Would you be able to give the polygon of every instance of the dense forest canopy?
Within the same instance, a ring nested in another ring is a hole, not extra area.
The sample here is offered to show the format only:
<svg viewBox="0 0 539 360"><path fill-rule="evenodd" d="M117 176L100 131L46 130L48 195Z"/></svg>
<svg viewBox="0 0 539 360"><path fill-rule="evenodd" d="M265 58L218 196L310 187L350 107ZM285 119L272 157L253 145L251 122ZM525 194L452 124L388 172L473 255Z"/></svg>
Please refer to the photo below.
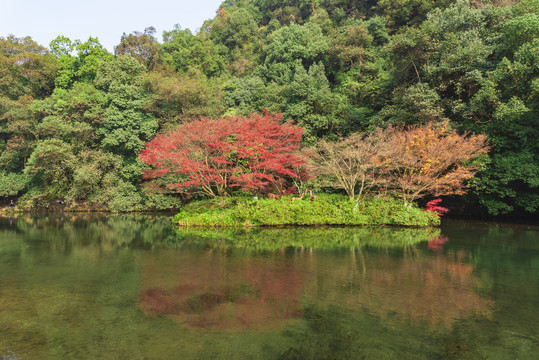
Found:
<svg viewBox="0 0 539 360"><path fill-rule="evenodd" d="M18 197L20 201L43 198L95 204L120 211L176 207L179 200L175 192L149 192L142 174L150 168L138 158L147 142L182 125L199 119L243 116L264 111L281 114L303 129L302 146L312 146L322 140L330 143L354 134L368 134L380 127L447 123L453 130L488 135L490 152L480 159L478 174L470 183L470 193L454 204L480 215L535 214L539 205L539 0L450 1L402 0L357 1L345 0L231 0L223 2L213 19L206 21L196 35L178 25L158 39L152 27L122 36L112 55L93 37L84 42L60 36L45 47L28 38L0 37L0 199Z"/></svg>

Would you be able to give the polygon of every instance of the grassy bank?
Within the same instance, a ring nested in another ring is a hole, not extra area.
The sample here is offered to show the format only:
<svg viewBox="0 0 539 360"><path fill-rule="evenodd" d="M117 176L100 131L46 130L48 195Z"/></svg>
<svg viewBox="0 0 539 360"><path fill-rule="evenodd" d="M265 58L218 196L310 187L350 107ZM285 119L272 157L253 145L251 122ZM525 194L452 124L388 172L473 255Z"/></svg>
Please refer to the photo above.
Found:
<svg viewBox="0 0 539 360"><path fill-rule="evenodd" d="M430 226L439 224L439 220L436 214L413 207L407 207L399 200L388 197L380 197L368 199L359 203L340 195L321 195L315 200L296 200L291 202L291 197L284 197L278 200L274 199L257 199L249 197L227 197L193 202L185 206L180 213L174 217L174 222L181 226L210 226L233 227L274 226L362 225Z"/></svg>

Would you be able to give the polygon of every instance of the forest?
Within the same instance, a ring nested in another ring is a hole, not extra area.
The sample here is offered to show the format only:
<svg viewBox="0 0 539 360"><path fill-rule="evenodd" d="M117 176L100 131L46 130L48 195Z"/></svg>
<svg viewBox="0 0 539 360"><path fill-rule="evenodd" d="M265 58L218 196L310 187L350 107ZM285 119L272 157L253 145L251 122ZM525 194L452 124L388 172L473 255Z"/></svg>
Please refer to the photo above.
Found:
<svg viewBox="0 0 539 360"><path fill-rule="evenodd" d="M79 40L59 36L46 46L28 38L0 37L0 200L4 205L13 198L21 205L53 202L103 210L130 211L178 209L187 200L234 194L279 196L313 189L317 192L341 192L353 199L367 193L397 191L405 202L427 201L440 196L455 215L533 217L539 205L539 0L432 1L426 0L228 0L194 33L178 25L158 36L153 27L122 36L112 55L94 38ZM334 171L335 160L355 162L358 170L352 179ZM211 154L213 167L204 168Z"/></svg>

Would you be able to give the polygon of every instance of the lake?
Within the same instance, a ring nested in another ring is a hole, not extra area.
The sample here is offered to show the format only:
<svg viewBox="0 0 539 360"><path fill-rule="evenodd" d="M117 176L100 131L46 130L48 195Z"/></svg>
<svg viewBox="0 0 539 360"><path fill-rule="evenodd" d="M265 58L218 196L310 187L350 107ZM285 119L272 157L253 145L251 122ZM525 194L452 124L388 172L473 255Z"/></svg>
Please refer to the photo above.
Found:
<svg viewBox="0 0 539 360"><path fill-rule="evenodd" d="M243 231L196 229L176 231L167 216L103 215L53 215L42 217L0 218L0 359L409 359L539 359L539 227L533 226L445 220L438 229L385 228L292 228Z"/></svg>

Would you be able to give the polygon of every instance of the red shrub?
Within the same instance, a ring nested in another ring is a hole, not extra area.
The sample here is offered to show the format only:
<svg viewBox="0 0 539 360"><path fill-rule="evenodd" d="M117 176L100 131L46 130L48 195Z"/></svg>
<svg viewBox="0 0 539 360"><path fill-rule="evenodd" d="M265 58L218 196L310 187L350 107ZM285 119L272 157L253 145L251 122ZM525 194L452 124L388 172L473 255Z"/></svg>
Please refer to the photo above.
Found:
<svg viewBox="0 0 539 360"><path fill-rule="evenodd" d="M426 204L426 206L425 211L436 212L438 216L442 216L450 210L446 208L438 205L441 203L442 199L435 199L430 201Z"/></svg>

